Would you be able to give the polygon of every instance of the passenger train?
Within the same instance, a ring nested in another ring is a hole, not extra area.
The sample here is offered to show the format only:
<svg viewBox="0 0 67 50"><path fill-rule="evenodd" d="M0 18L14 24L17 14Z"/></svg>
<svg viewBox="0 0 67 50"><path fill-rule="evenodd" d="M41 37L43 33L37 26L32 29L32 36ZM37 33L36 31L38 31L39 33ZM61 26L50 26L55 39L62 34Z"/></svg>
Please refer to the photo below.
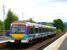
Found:
<svg viewBox="0 0 67 50"><path fill-rule="evenodd" d="M12 23L11 22L10 33L7 33L8 36L10 40L10 42L16 42L16 40L19 41L21 41L21 43L28 43L33 40L36 39L42 38L46 37L50 35L54 35L55 33L56 27L44 25L35 23L25 22L20 21L16 21Z"/></svg>

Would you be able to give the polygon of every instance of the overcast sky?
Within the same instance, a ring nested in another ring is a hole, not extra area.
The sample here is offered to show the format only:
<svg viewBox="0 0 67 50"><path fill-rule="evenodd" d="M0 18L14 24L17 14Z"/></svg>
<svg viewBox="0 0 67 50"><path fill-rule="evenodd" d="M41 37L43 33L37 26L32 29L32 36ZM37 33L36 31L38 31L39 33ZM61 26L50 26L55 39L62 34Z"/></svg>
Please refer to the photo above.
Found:
<svg viewBox="0 0 67 50"><path fill-rule="evenodd" d="M0 19L3 20L3 3L5 6L5 11L6 15L8 10L9 10L10 7L12 11L17 15L18 15L19 19L21 20L25 20L31 18L32 18L36 21L39 22L37 21L51 22L55 19L59 18L63 20L65 22L67 22L67 0L0 0ZM22 11L23 13L23 18L22 15Z"/></svg>

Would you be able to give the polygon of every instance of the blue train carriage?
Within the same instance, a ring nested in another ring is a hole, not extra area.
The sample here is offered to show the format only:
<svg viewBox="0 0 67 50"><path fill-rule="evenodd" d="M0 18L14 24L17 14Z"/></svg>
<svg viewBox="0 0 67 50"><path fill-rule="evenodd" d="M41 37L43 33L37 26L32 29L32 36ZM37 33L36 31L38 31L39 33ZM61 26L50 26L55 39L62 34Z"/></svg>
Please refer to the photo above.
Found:
<svg viewBox="0 0 67 50"><path fill-rule="evenodd" d="M39 24L27 22L17 21L15 23L14 21L11 25L10 32L9 36L11 40L9 41L12 42L21 41L21 43L28 43L33 40L36 39L42 38L48 36L48 35L52 35L56 33L54 32L56 28L52 26L50 26Z"/></svg>

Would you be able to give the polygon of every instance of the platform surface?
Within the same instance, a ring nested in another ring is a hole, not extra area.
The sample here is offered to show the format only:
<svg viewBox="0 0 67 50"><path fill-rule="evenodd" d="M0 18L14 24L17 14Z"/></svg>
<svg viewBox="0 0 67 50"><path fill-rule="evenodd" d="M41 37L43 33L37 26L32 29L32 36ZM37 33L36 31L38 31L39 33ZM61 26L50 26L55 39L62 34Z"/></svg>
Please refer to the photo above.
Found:
<svg viewBox="0 0 67 50"><path fill-rule="evenodd" d="M67 50L67 36L66 38L61 45L58 50Z"/></svg>
<svg viewBox="0 0 67 50"><path fill-rule="evenodd" d="M67 33L66 33L63 35L52 43L42 50L67 50Z"/></svg>
<svg viewBox="0 0 67 50"><path fill-rule="evenodd" d="M3 43L8 42L10 40L5 36L0 36L0 44Z"/></svg>

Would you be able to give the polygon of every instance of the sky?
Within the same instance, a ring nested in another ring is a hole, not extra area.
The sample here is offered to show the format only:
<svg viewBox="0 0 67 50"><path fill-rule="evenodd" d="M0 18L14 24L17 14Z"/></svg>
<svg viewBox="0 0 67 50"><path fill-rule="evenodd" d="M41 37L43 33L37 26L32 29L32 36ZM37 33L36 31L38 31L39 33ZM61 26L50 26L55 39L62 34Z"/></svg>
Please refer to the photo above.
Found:
<svg viewBox="0 0 67 50"><path fill-rule="evenodd" d="M67 22L67 0L0 0L0 20L2 20L3 21L5 17L6 19L6 15L9 9L11 9L19 18L19 20L26 20L30 18L34 18L32 19L36 21L37 22L41 22L39 21L44 22L53 22L54 19L58 19L58 18L63 20L63 22ZM3 19L3 17L3 4L5 7L5 14Z"/></svg>

